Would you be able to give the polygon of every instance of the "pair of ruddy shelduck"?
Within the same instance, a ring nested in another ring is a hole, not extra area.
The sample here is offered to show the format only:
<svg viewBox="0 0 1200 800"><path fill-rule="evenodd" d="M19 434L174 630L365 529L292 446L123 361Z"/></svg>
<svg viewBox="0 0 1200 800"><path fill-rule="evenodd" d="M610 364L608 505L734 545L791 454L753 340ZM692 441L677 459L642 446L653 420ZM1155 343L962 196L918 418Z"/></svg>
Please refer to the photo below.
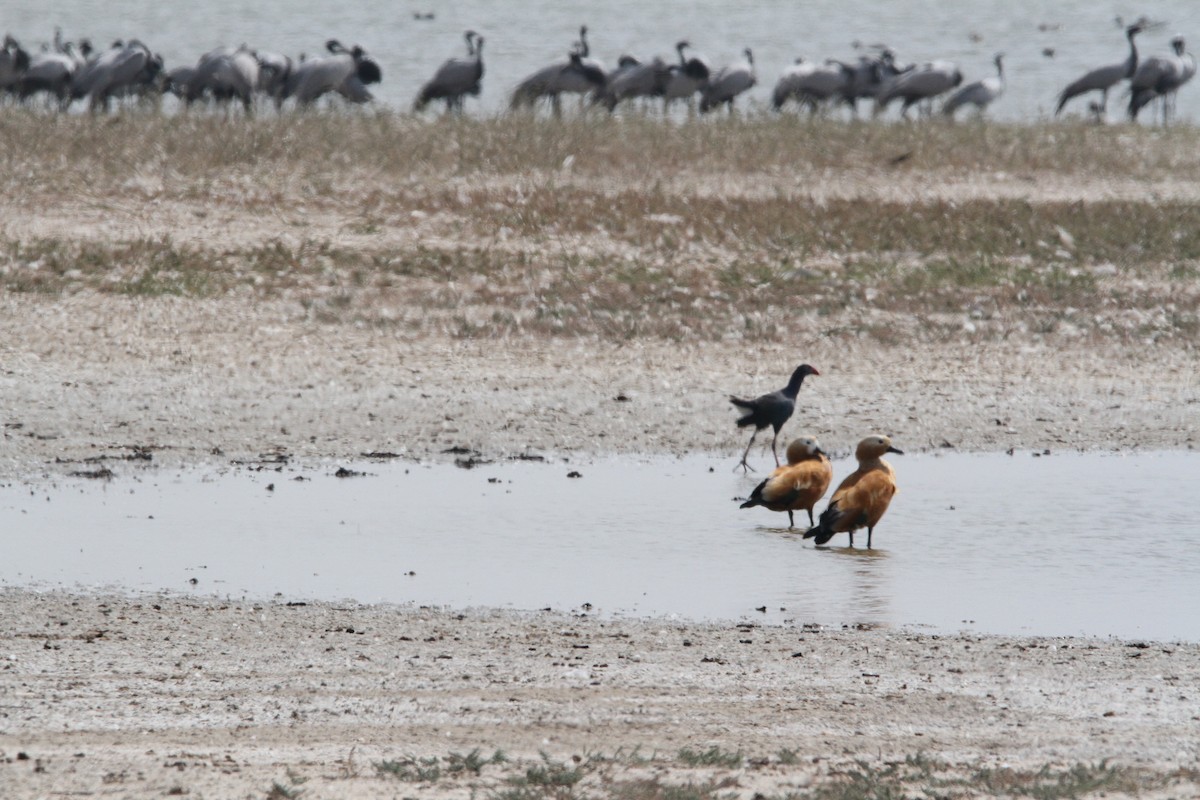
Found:
<svg viewBox="0 0 1200 800"><path fill-rule="evenodd" d="M823 545L838 533L849 533L851 547L855 530L865 527L868 533L867 547L871 548L873 530L886 511L897 489L894 468L882 457L887 453L902 454L885 435L871 435L860 441L856 449L858 468L840 483L818 520L814 520L813 509L830 485L833 475L832 464L815 437L802 436L792 441L786 449L787 464L780 466L754 489L749 499L741 507L762 506L774 511L787 511L790 526L794 526L794 511L807 510L811 526L802 538L814 538L817 545Z"/></svg>

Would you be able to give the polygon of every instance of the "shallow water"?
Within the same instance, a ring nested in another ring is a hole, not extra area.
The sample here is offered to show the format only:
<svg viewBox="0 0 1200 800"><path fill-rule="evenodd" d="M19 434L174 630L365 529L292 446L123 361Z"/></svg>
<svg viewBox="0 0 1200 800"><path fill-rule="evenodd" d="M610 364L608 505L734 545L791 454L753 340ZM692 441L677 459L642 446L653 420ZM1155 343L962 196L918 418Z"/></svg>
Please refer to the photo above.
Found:
<svg viewBox="0 0 1200 800"><path fill-rule="evenodd" d="M957 60L968 82L993 74L992 54L1005 51L1009 78L1008 93L993 107L993 117L1027 121L1052 113L1057 92L1087 70L1123 60L1128 50L1115 16L1131 20L1142 13L1165 25L1141 36L1143 54L1167 54L1169 37L1178 33L1200 38L1200 5L1191 0L1153 0L1132 4L1097 4L1080 0L1038 0L930 2L926 0L823 0L735 3L695 0L652 3L616 0L602 4L540 0L519 3L478 0L330 3L319 0L211 0L201 3L165 3L160 0L62 0L49 5L17 0L0 0L0 24L30 48L50 39L57 24L68 38L89 37L97 44L138 36L164 57L168 68L192 63L211 47L242 44L295 56L319 52L329 37L362 44L382 65L385 80L374 90L381 104L407 110L421 85L447 57L462 55L462 31L472 27L486 36L484 94L467 106L474 113L493 113L505 107L510 90L526 75L565 56L582 22L589 24L593 55L612 68L620 54L674 59L673 43L685 37L716 67L737 59L747 45L755 52L759 81L749 98L764 107L779 73L798 56L817 61L830 57L854 60L853 42L887 43L906 61ZM1198 119L1195 87L1184 89L1178 108L1180 118ZM1110 97L1110 116L1120 118L1121 97ZM415 21L414 12L436 11L432 21ZM1085 115L1087 102L1077 99L1069 108Z"/></svg>
<svg viewBox="0 0 1200 800"><path fill-rule="evenodd" d="M281 472L223 468L134 474L107 482L72 479L50 487L13 484L0 489L0 586L192 591L233 597L378 601L446 606L578 609L617 615L920 627L925 630L1200 640L1200 531L1190 511L1198 454L1170 452L1132 455L909 455L895 457L901 490L867 551L863 534L850 550L843 535L821 549L786 528L786 515L736 506L757 481L731 472L732 459L704 457L576 463L498 463L467 470L447 465L357 464L364 477L334 478L334 469ZM837 477L853 468L844 458L834 463Z"/></svg>

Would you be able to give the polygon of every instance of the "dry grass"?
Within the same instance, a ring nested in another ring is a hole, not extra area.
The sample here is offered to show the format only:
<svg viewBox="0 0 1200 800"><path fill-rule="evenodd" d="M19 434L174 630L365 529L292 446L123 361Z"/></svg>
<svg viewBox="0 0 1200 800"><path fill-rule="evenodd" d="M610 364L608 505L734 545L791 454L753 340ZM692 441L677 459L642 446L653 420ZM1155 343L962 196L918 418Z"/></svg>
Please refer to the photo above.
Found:
<svg viewBox="0 0 1200 800"><path fill-rule="evenodd" d="M471 791L496 800L582 800L586 798L612 798L616 800L718 800L746 795L747 781L756 782L760 776L779 779L781 786L794 786L802 775L807 788L753 796L781 800L899 800L910 797L963 798L1035 798L1039 800L1069 800L1113 795L1132 796L1157 790L1192 789L1196 776L1185 770L1166 773L1114 765L1106 761L1068 765L1048 764L1037 770L983 767L945 762L920 753L884 763L859 762L822 772L813 767L821 758L789 762L770 758L750 758L714 747L706 751L683 750L674 758L660 754L618 753L611 757L589 752L561 762L543 753L539 762L480 760L472 770L447 771L437 768L443 759L409 757L376 765L378 777L431 786L465 779L476 782ZM477 780L491 763L484 791ZM452 754L447 763L462 757ZM299 777L289 772L292 784Z"/></svg>
<svg viewBox="0 0 1200 800"><path fill-rule="evenodd" d="M226 120L214 115L126 114L100 120L86 116L49 116L22 109L7 109L0 117L0 135L6 143L1 172L8 186L65 178L122 181L136 171L158 168L195 181L216 170L245 169L268 176L280 169L309 178L358 173L403 181L414 175L522 175L559 170L569 155L576 174L638 180L693 171L715 174L869 169L888 166L901 155L903 170L1032 172L1144 180L1168 176L1185 182L1200 178L1200 133L1187 125L1167 130L1079 125L876 124L768 116L669 123L655 118L610 118L599 116L551 121L519 115L490 119L428 120L386 112L357 114L319 113Z"/></svg>
<svg viewBox="0 0 1200 800"><path fill-rule="evenodd" d="M30 235L36 223L6 225L0 244L0 280L8 291L49 293L84 291L212 297L235 291L288 299L320 321L393 325L456 336L583 335L619 340L639 337L781 339L798 331L873 337L891 343L964 335L997 338L1020 334L1187 340L1200 331L1200 204L1155 197L1155 181L1179 185L1200 179L1200 135L1196 130L1074 126L878 125L767 117L672 124L650 119L537 120L526 116L429 122L391 114L282 116L228 121L210 116L51 117L12 109L0 117L0 134L9 145L0 158L0 183L18 212L40 207L82 214L113 208L138 217L151 232L124 240L94 234ZM1034 181L1146 183L1132 196L1079 201L1023 198L985 189L961 197L897 190L981 175L1030 175ZM186 235L174 221L154 225L161 203L175 203L199 218L218 212L252 233L228 242ZM262 215L293 216L301 208L310 220L338 219L334 234L306 235L304 222L263 226Z"/></svg>

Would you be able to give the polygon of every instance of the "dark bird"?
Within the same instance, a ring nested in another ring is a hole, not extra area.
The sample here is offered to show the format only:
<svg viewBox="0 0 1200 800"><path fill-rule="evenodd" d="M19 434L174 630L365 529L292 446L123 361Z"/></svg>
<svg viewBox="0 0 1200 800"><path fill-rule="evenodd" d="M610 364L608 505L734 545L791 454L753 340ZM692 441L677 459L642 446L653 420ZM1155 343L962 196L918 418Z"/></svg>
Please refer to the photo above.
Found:
<svg viewBox="0 0 1200 800"><path fill-rule="evenodd" d="M1089 71L1062 90L1055 112L1055 116L1059 115L1068 101L1077 96L1093 91L1101 91L1101 105L1106 108L1109 91L1121 81L1131 78L1138 68L1138 53L1134 37L1144 29L1138 24L1133 24L1126 29L1126 36L1130 50L1128 57L1122 62L1106 65Z"/></svg>
<svg viewBox="0 0 1200 800"><path fill-rule="evenodd" d="M421 111L430 101L438 99L444 100L447 111L462 111L464 95L479 96L481 89L481 81L484 71L482 56L484 38L472 30L467 30L464 35L467 48L467 58L451 58L441 65L431 80L422 87L414 104L414 111Z"/></svg>
<svg viewBox="0 0 1200 800"><path fill-rule="evenodd" d="M6 35L0 48L0 91L7 91L17 85L31 64L31 57L11 35Z"/></svg>
<svg viewBox="0 0 1200 800"><path fill-rule="evenodd" d="M731 395L730 400L733 405L748 412L736 422L738 428L753 425L755 429L739 464L747 470L751 469L747 462L747 456L758 432L770 425L774 431L772 450L778 468L780 464L776 448L779 431L792 415L795 407L795 399L804 380L809 375L820 375L818 370L807 364L801 364L793 373L787 386L780 390L766 394L752 400L747 400Z"/></svg>
<svg viewBox="0 0 1200 800"><path fill-rule="evenodd" d="M926 105L926 113L931 109L932 99L961 85L963 78L962 73L954 62L943 60L938 60L923 64L905 72L898 73L883 84L876 95L875 110L876 117L883 112L894 99L902 99L901 116L906 117L909 109L914 105L918 105L918 111L922 112L922 104Z"/></svg>
<svg viewBox="0 0 1200 800"><path fill-rule="evenodd" d="M873 529L883 516L896 492L895 470L881 457L887 453L904 454L892 445L890 438L882 435L874 435L861 440L856 449L857 470L845 478L835 491L825 511L821 514L818 524L804 533L803 538L815 538L815 544L823 545L839 532L849 533L851 548L855 529L866 527L868 531L867 547L871 549Z"/></svg>
<svg viewBox="0 0 1200 800"><path fill-rule="evenodd" d="M787 464L778 468L755 488L750 497L740 508L763 506L770 510L779 512L786 511L789 517L789 527L794 527L794 510L807 510L811 527L814 521L812 509L828 488L832 478L832 465L815 437L804 436L791 441L786 450Z"/></svg>
<svg viewBox="0 0 1200 800"><path fill-rule="evenodd" d="M307 107L327 93L334 91L353 103L365 103L374 99L366 85L381 82L382 74L379 64L358 45L348 49L337 40L328 40L325 47L331 55L306 60L297 65L293 71L283 92L283 97L295 97L298 107Z"/></svg>
<svg viewBox="0 0 1200 800"><path fill-rule="evenodd" d="M1176 36L1171 41L1173 55L1165 57L1152 57L1141 63L1130 80L1129 119L1136 120L1139 110L1156 97L1162 99L1163 125L1168 123L1175 95L1181 86L1191 80L1197 70L1194 56L1186 52L1185 41L1182 36Z"/></svg>
<svg viewBox="0 0 1200 800"><path fill-rule="evenodd" d="M703 113L718 107L722 104L727 104L730 114L733 113L734 101L737 96L747 91L757 83L754 61L751 49L748 47L743 50L744 60L727 66L712 74L702 92L699 110Z"/></svg>
<svg viewBox="0 0 1200 800"><path fill-rule="evenodd" d="M1002 95L1005 89L1005 81L1003 67L1003 53L996 53L993 60L998 74L971 83L959 89L945 101L942 110L945 115L952 117L959 108L968 105L973 105L977 108L981 119L985 109L993 102Z"/></svg>
<svg viewBox="0 0 1200 800"><path fill-rule="evenodd" d="M706 87L710 76L710 68L704 60L696 56L686 57L684 51L692 46L687 40L677 42L676 47L679 57L679 63L670 67L670 73L664 91L664 109L670 105L673 100L682 99L690 103L696 92L701 91Z"/></svg>
<svg viewBox="0 0 1200 800"><path fill-rule="evenodd" d="M587 41L587 25L580 27L580 38L570 52L566 62L555 62L541 69L524 79L514 90L511 97L510 108L516 110L524 106L531 108L542 98L548 99L556 117L561 114L560 94L567 93L596 96L603 93L606 85L607 75L601 63L590 57L590 48Z"/></svg>

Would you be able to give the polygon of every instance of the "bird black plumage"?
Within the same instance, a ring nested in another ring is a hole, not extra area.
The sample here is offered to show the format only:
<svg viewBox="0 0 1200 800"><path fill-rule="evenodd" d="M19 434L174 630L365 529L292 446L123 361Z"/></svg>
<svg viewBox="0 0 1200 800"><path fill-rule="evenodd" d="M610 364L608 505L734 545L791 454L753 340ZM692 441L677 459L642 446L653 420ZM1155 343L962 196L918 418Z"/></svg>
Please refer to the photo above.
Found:
<svg viewBox="0 0 1200 800"><path fill-rule="evenodd" d="M774 435L772 449L777 468L780 464L776 447L779 431L792 415L794 411L797 394L805 378L810 375L821 375L817 369L807 364L803 364L795 369L788 384L783 389L760 396L752 400L731 396L730 400L733 405L748 412L735 423L739 428L753 425L755 429L738 466L750 470L747 460L748 454L758 432L769 426L773 427Z"/></svg>

